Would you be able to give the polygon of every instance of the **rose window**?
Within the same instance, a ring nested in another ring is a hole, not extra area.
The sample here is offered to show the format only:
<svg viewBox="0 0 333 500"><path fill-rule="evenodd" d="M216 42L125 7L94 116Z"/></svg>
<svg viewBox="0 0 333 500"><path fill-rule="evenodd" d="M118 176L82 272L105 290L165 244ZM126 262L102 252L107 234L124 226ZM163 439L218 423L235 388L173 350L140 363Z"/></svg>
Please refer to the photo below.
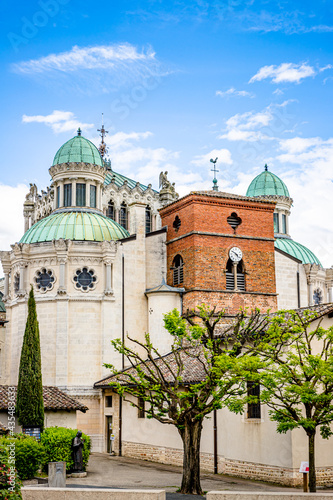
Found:
<svg viewBox="0 0 333 500"><path fill-rule="evenodd" d="M90 269L90 270L86 267L85 266L84 268L77 270L75 275L74 278L75 287L82 290L83 291L87 291L94 288L97 280L94 270Z"/></svg>
<svg viewBox="0 0 333 500"><path fill-rule="evenodd" d="M52 270L48 270L44 268L39 271L36 274L35 278L36 286L39 291L46 292L47 290L51 290L55 281L55 278L53 274Z"/></svg>

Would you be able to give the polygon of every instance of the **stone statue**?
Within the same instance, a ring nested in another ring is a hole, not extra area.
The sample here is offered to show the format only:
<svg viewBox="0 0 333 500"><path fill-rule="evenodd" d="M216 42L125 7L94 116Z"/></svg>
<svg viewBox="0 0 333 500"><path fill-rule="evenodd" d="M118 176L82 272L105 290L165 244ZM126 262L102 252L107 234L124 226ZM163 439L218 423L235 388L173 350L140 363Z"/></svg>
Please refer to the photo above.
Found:
<svg viewBox="0 0 333 500"><path fill-rule="evenodd" d="M167 178L168 173L166 170L163 174L163 172L160 173L159 180L159 188L166 189L170 188L171 184L169 180Z"/></svg>
<svg viewBox="0 0 333 500"><path fill-rule="evenodd" d="M82 452L84 440L82 438L81 440L82 432L78 430L77 434L73 440L72 445L73 455L74 465L73 470L77 472L83 471L83 456Z"/></svg>
<svg viewBox="0 0 333 500"><path fill-rule="evenodd" d="M36 184L34 184L30 183L30 188L29 192L26 196L26 201L35 201L36 197L37 197L37 193L38 193Z"/></svg>

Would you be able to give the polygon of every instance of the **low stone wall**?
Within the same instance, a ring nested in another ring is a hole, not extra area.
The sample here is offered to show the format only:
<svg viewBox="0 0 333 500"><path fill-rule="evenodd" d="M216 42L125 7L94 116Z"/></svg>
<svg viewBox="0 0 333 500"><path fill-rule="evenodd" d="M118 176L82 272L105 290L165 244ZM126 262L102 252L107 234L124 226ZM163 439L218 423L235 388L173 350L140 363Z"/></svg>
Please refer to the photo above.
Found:
<svg viewBox="0 0 333 500"><path fill-rule="evenodd" d="M286 468L230 459L218 455L218 473L225 474L237 477L273 482L287 486L302 486L303 482L302 474L296 469ZM122 444L123 455L134 458L172 465L182 466L183 462L183 451L179 449L163 447L124 441ZM329 486L333 485L333 467L316 468L317 486ZM214 459L213 454L205 453L201 453L200 459L202 471L214 472Z"/></svg>
<svg viewBox="0 0 333 500"><path fill-rule="evenodd" d="M164 490L132 490L118 489L76 488L59 488L37 487L25 487L21 490L23 500L96 500L165 500L166 496Z"/></svg>
<svg viewBox="0 0 333 500"><path fill-rule="evenodd" d="M333 493L311 493L275 492L241 492L237 491L229 492L217 491L207 492L206 500L300 500L301 498L305 498L308 500L333 500Z"/></svg>

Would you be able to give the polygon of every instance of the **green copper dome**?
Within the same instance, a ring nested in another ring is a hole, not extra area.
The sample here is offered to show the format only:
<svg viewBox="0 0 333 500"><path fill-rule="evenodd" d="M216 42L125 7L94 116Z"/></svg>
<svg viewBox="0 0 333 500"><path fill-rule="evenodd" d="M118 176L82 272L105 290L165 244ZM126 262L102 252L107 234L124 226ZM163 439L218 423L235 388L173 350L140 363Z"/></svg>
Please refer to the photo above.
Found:
<svg viewBox="0 0 333 500"><path fill-rule="evenodd" d="M272 195L290 197L288 189L284 182L277 176L267 170L267 166L265 166L265 170L252 180L251 184L249 186L246 195L252 197Z"/></svg>
<svg viewBox="0 0 333 500"><path fill-rule="evenodd" d="M301 244L296 242L291 239L287 238L277 238L275 241L275 247L302 261L303 264L312 263L318 264L321 268L322 267L321 263L317 257L313 253L313 252L306 247Z"/></svg>
<svg viewBox="0 0 333 500"><path fill-rule="evenodd" d="M129 232L113 220L93 211L83 211L77 210L73 211L61 210L53 213L34 224L24 235L19 243L33 243L44 242L61 239L66 239L82 241L108 241L121 239L129 236Z"/></svg>
<svg viewBox="0 0 333 500"><path fill-rule="evenodd" d="M57 165L62 163L75 162L80 162L89 163L101 166L104 166L103 161L99 152L96 146L92 142L85 138L80 135L81 133L79 129L79 135L71 139L61 146L57 152L54 158L52 165Z"/></svg>

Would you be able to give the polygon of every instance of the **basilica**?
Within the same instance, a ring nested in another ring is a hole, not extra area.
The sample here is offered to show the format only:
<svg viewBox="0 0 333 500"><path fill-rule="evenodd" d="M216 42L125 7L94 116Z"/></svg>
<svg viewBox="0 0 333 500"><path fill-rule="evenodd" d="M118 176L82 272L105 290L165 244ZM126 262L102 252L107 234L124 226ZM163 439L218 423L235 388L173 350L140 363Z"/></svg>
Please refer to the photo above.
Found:
<svg viewBox="0 0 333 500"><path fill-rule="evenodd" d="M211 191L193 191L180 198L166 171L160 174L158 191L115 172L106 156L103 128L101 144L99 148L83 136L81 130L58 149L49 170L53 183L39 194L36 184L31 184L24 203L24 232L19 242L14 242L10 251L1 251L0 256L4 277L0 284L0 385L17 385L19 361L27 313L27 303L30 286L34 287L40 331L43 384L57 388L80 403L88 411L77 411L76 426L91 436L93 451L118 453L170 463L181 463L181 443L176 430L141 418L131 406L124 405L120 420L119 399L108 386L110 373L103 363L111 363L121 369L125 368L124 359L112 350L110 339L126 339L127 334L142 341L147 331L161 354L168 354L170 340L163 326L163 314L175 308L183 311L202 303L223 308L232 316L242 307L259 307L263 312L311 307L318 311L325 324L332 324L333 268L325 269L310 249L292 239L289 230L292 199L284 182L267 167L252 181L245 195L219 192L215 182ZM219 471L265 479L268 475L287 484L294 484L295 472L306 445L296 432L278 437L264 407L258 417L235 416L221 409L218 419L223 452L219 457ZM212 466L212 423L208 419L204 431L202 463L209 470ZM333 476L333 455L324 445L318 466L328 467ZM274 455L273 444L279 444L280 453Z"/></svg>

